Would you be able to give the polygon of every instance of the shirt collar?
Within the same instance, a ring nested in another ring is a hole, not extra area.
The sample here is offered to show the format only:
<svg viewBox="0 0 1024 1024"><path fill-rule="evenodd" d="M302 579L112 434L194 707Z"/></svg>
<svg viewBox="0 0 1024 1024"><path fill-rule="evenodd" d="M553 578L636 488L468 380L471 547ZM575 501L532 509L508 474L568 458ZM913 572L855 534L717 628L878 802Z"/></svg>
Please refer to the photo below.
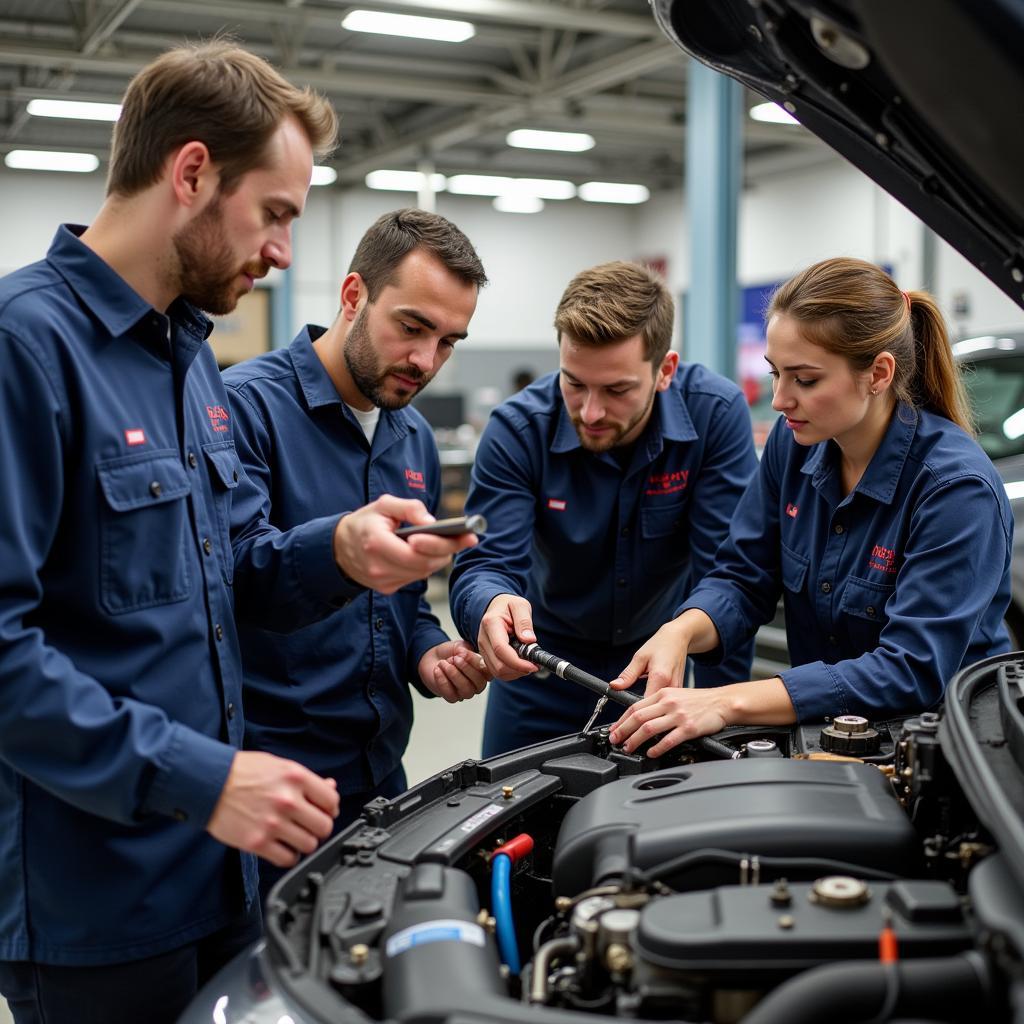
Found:
<svg viewBox="0 0 1024 1024"><path fill-rule="evenodd" d="M912 406L901 402L897 406L879 446L854 490L885 504L892 504L905 462L916 433L918 422L917 412ZM839 456L838 448L832 440L816 445L814 452L809 455L801 469L802 473L812 475L812 482L817 487L836 469Z"/></svg>
<svg viewBox="0 0 1024 1024"><path fill-rule="evenodd" d="M108 264L78 237L86 230L85 226L66 224L58 228L47 254L47 260L68 283L84 304L112 336L117 337L125 334L145 317L163 316L147 302ZM168 308L167 317L201 341L208 337L213 328L212 322L193 305L179 298Z"/></svg>
<svg viewBox="0 0 1024 1024"><path fill-rule="evenodd" d="M679 371L668 389L656 393L651 418L644 430L642 440L646 445L651 456L656 456L661 450L663 441L686 442L696 440L698 435L686 406L682 390L679 384ZM556 388L559 400L559 418L551 448L552 453L563 453L582 447L577 433L558 388L556 375Z"/></svg>
<svg viewBox="0 0 1024 1024"><path fill-rule="evenodd" d="M289 352L307 407L311 410L322 406L341 405L347 416L348 410L327 370L314 349L313 342L326 333L326 328L317 325L307 324L289 345ZM405 409L392 410L382 409L377 431L384 423L389 422L398 433L404 436L404 431L416 429L416 424ZM355 416L350 416L351 421L355 424Z"/></svg>

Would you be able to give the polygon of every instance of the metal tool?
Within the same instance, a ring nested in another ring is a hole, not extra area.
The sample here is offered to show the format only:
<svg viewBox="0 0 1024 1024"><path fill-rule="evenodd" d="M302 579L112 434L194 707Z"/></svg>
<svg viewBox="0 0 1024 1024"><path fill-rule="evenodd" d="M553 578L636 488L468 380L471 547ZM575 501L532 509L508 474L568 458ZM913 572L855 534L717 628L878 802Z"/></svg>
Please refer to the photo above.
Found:
<svg viewBox="0 0 1024 1024"><path fill-rule="evenodd" d="M523 659L553 672L561 678L579 684L599 695L601 699L580 735L586 735L607 700L627 707L637 703L642 697L627 690L618 690L611 687L609 683L540 648L536 643L523 643L513 636L509 636L509 642L514 651ZM718 759L738 759L743 756L740 751L710 737L699 737L690 741Z"/></svg>
<svg viewBox="0 0 1024 1024"><path fill-rule="evenodd" d="M601 696L598 700L592 713L580 733L581 736L586 736L596 721L601 711L608 702L607 696Z"/></svg>

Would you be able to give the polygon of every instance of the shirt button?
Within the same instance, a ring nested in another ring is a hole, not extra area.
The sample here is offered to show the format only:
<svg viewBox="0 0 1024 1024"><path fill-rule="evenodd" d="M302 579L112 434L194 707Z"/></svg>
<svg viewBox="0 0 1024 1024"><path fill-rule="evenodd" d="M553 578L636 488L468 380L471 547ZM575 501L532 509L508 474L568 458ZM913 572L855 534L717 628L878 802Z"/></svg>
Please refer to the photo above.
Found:
<svg viewBox="0 0 1024 1024"><path fill-rule="evenodd" d="M180 809L176 809L172 812L174 819L180 822L188 821L188 816L186 812Z"/></svg>
<svg viewBox="0 0 1024 1024"><path fill-rule="evenodd" d="M190 451L187 456L188 465L194 469L197 467L197 459L195 453Z"/></svg>
<svg viewBox="0 0 1024 1024"><path fill-rule="evenodd" d="M827 594L831 592L832 586L830 582L826 581L822 583L820 588L822 592Z"/></svg>
<svg viewBox="0 0 1024 1024"><path fill-rule="evenodd" d="M235 714L235 707L233 702L229 702L226 706L226 715L229 720L233 719Z"/></svg>
<svg viewBox="0 0 1024 1024"><path fill-rule="evenodd" d="M616 581L616 585L621 588L625 587L627 584L626 578L618 578Z"/></svg>
<svg viewBox="0 0 1024 1024"><path fill-rule="evenodd" d="M222 627L220 624L216 624L214 632L215 632L215 636L218 642L223 640L224 632Z"/></svg>
<svg viewBox="0 0 1024 1024"><path fill-rule="evenodd" d="M835 524L833 529L835 534L840 535L844 532L844 526L840 523Z"/></svg>
<svg viewBox="0 0 1024 1024"><path fill-rule="evenodd" d="M375 630L379 632L383 630L384 626L384 622L383 618L379 617L374 620L374 626Z"/></svg>
<svg viewBox="0 0 1024 1024"><path fill-rule="evenodd" d="M152 481L149 487L150 492L153 497L159 497L162 492L162 488L161 484L157 481Z"/></svg>
<svg viewBox="0 0 1024 1024"><path fill-rule="evenodd" d="M208 557L212 552L212 544L209 538L204 538L202 542L202 546L205 553Z"/></svg>
<svg viewBox="0 0 1024 1024"><path fill-rule="evenodd" d="M623 526L620 532L621 536L625 537L629 536L630 532L630 526Z"/></svg>
<svg viewBox="0 0 1024 1024"><path fill-rule="evenodd" d="M829 635L827 639L828 643L832 645L837 644L837 639L835 635Z"/></svg>
<svg viewBox="0 0 1024 1024"><path fill-rule="evenodd" d="M865 611L868 616L874 617L876 614L876 610L874 606L866 606Z"/></svg>

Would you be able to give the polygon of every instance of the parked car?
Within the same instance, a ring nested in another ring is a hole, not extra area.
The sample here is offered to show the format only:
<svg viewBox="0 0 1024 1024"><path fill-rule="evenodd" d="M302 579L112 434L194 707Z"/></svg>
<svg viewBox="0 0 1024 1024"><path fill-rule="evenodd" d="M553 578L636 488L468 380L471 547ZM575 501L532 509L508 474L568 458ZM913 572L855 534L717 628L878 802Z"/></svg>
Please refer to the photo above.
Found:
<svg viewBox="0 0 1024 1024"><path fill-rule="evenodd" d="M355 823L278 882L265 909L266 937L212 980L182 1019L184 1024L373 1024L592 1024L596 1017L748 1024L907 1020L989 1022L1024 1019L1024 653L988 658L951 679L943 713L873 724L851 715L784 728L736 728L677 748L659 762L613 749L605 727L489 759L458 764L391 801L374 800ZM897 197L1020 303L1024 284L1024 132L1020 131L1024 75L1024 9L1009 0L652 0L658 24L683 50L795 112L800 121ZM1016 394L1016 341L1009 336L958 350L968 364L984 442L1017 500L1021 404Z"/></svg>

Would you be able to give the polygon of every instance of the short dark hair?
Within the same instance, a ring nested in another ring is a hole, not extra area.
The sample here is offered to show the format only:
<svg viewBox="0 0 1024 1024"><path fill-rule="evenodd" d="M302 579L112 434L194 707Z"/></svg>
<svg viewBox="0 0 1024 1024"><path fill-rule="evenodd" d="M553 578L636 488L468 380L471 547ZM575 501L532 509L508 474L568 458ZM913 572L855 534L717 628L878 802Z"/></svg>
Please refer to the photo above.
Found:
<svg viewBox="0 0 1024 1024"><path fill-rule="evenodd" d="M204 143L220 170L220 190L229 194L245 173L261 165L268 141L286 116L294 116L303 127L317 157L333 150L337 135L337 117L328 100L313 91L293 86L266 61L223 38L203 43L178 47L166 52L141 70L131 81L125 95L119 120L114 127L107 193L130 197L157 182L168 155L191 140Z"/></svg>
<svg viewBox="0 0 1024 1024"><path fill-rule="evenodd" d="M462 231L444 217L415 208L404 208L384 214L363 234L347 272L360 274L366 287L369 301L375 301L381 290L395 279L399 264L412 250L421 249L433 255L455 276L480 288L488 282L485 271L475 249Z"/></svg>
<svg viewBox="0 0 1024 1024"><path fill-rule="evenodd" d="M565 290L556 312L554 323L560 342L562 334L567 334L582 345L596 347L617 343L639 334L643 337L645 358L655 367L659 367L671 346L674 306L671 295L660 277L638 263L615 261L593 267L576 275Z"/></svg>

